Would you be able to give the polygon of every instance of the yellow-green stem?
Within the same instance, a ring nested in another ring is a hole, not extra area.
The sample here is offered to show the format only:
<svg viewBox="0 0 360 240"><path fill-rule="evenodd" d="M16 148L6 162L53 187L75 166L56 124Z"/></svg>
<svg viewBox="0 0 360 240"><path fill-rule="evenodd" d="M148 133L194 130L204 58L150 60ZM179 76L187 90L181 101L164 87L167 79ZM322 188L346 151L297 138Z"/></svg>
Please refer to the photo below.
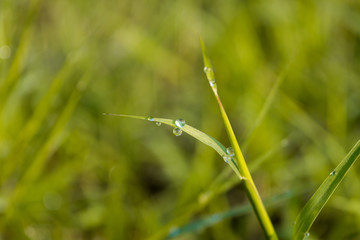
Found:
<svg viewBox="0 0 360 240"><path fill-rule="evenodd" d="M221 114L225 123L228 136L230 140L236 156L239 166L239 170L241 174L247 180L244 183L245 189L249 199L252 205L256 215L268 239L274 240L278 239L275 231L271 221L266 210L259 194L249 171L241 150L238 143L233 130L230 124L230 122L223 106L217 92L213 91L216 97L220 108Z"/></svg>
<svg viewBox="0 0 360 240"><path fill-rule="evenodd" d="M210 60L207 54L205 46L202 40L200 39L202 49L204 64L204 71L214 94L217 100L226 129L229 138L237 159L241 176L239 176L241 180L245 180L244 184L246 192L261 226L262 227L267 238L268 239L274 240L278 239L277 235L259 194L249 171L241 150L225 110L221 102L218 92L217 85L215 80L215 76Z"/></svg>

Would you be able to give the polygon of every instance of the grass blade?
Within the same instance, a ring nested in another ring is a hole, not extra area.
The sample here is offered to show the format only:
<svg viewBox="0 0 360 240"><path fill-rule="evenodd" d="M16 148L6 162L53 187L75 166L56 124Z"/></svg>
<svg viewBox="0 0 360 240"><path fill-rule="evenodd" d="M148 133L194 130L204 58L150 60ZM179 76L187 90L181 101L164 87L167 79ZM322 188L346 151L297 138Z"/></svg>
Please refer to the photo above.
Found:
<svg viewBox="0 0 360 240"><path fill-rule="evenodd" d="M275 82L266 98L264 103L253 125L248 132L246 139L242 146L242 148L246 153L246 150L248 146L252 140L257 130L267 115L274 102L276 97L278 94L279 89L282 83L290 68L290 63L280 74L275 81Z"/></svg>
<svg viewBox="0 0 360 240"><path fill-rule="evenodd" d="M307 235L310 228L322 209L334 192L340 183L354 163L358 158L360 154L360 139L351 150L348 154L334 170L325 180L317 190L301 211L298 216L294 228L293 235L293 239L303 239Z"/></svg>
<svg viewBox="0 0 360 240"><path fill-rule="evenodd" d="M78 82L77 85L71 94L69 98L52 129L46 141L43 145L39 150L29 166L23 176L19 179L13 194L10 201L11 206L6 213L6 220L10 219L17 213L17 209L14 207L20 201L24 198L25 194L29 194L29 190L39 178L43 172L45 168L45 164L49 157L61 144L65 129L66 125L69 121L91 78L91 72L86 72L83 76Z"/></svg>
<svg viewBox="0 0 360 240"><path fill-rule="evenodd" d="M220 99L218 92L217 85L215 79L215 75L203 41L200 39L203 57L204 65L204 71L214 94L217 100L226 130L237 160L238 160L238 164L240 173L246 180L244 184L246 192L256 215L265 234L268 239L278 239L276 233L262 201L248 168L237 140L228 117Z"/></svg>
<svg viewBox="0 0 360 240"><path fill-rule="evenodd" d="M186 126L181 127L181 130L203 143L214 149L221 157L228 156L225 148L224 145L214 138L191 126L187 124L184 125ZM175 120L162 118L147 117L141 116L130 115L120 114L114 114L104 113L104 115L106 115L124 117L137 119L146 120L153 122L157 122L165 124L175 128L177 127L175 124ZM235 158L231 158L231 162L230 160L229 163L230 166L239 178L241 180L243 180L243 178L239 171L238 167L234 159Z"/></svg>
<svg viewBox="0 0 360 240"><path fill-rule="evenodd" d="M53 99L60 90L64 82L69 76L71 72L71 67L72 65L68 63L64 65L62 69L57 73L49 89L43 97L39 102L32 115L27 121L22 130L22 134L18 137L14 143L14 146L9 155L8 159L11 159L5 168L1 168L0 182L2 182L9 177L9 176L14 170L19 165L23 164L24 159L25 149L31 141L42 126L44 121L48 115L51 109L51 104Z"/></svg>

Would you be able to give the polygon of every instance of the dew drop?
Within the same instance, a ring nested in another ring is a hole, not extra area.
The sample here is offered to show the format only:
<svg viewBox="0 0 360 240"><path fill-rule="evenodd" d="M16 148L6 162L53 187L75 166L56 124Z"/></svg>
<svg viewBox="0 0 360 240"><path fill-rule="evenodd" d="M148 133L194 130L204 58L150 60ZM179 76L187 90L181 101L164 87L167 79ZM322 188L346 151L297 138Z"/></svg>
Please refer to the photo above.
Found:
<svg viewBox="0 0 360 240"><path fill-rule="evenodd" d="M216 91L217 91L217 85L215 81L215 79L213 79L209 81L210 86Z"/></svg>
<svg viewBox="0 0 360 240"><path fill-rule="evenodd" d="M337 172L335 170L331 172L330 175L331 176L333 176L337 174Z"/></svg>
<svg viewBox="0 0 360 240"><path fill-rule="evenodd" d="M232 158L228 155L224 155L223 158L226 163L230 163L229 162L231 159Z"/></svg>
<svg viewBox="0 0 360 240"><path fill-rule="evenodd" d="M150 116L146 118L148 119L146 120L150 121L154 121L154 118L151 116Z"/></svg>
<svg viewBox="0 0 360 240"><path fill-rule="evenodd" d="M227 149L226 147L226 151L229 156L230 154L230 157L234 157L235 155L234 151L232 147L228 147Z"/></svg>
<svg viewBox="0 0 360 240"><path fill-rule="evenodd" d="M157 127L158 126L161 126L161 122L156 122Z"/></svg>
<svg viewBox="0 0 360 240"><path fill-rule="evenodd" d="M179 128L174 128L173 130L173 134L176 136L180 136L182 134L182 130Z"/></svg>
<svg viewBox="0 0 360 240"><path fill-rule="evenodd" d="M296 221L295 220L292 224L294 227L296 225Z"/></svg>
<svg viewBox="0 0 360 240"><path fill-rule="evenodd" d="M306 239L311 235L309 234L311 233L307 232L305 233L304 234L304 239Z"/></svg>
<svg viewBox="0 0 360 240"><path fill-rule="evenodd" d="M204 68L204 72L205 74L211 71L211 68L209 68L205 66Z"/></svg>
<svg viewBox="0 0 360 240"><path fill-rule="evenodd" d="M180 119L180 118L176 120L175 121L175 125L180 128L184 127L186 123L184 119Z"/></svg>

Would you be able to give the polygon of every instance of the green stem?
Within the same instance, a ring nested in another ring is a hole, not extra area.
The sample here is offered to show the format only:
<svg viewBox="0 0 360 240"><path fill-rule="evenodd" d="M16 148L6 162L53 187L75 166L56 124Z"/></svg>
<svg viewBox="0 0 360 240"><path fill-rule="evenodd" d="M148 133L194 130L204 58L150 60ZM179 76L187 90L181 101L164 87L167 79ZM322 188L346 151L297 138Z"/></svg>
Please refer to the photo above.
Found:
<svg viewBox="0 0 360 240"><path fill-rule="evenodd" d="M225 110L222 104L219 96L217 87L215 79L215 75L209 58L207 54L205 46L202 40L200 39L202 49L204 64L204 71L214 94L217 100L226 129L229 138L237 159L241 176L239 176L241 180L245 180L244 183L245 189L257 217L264 231L267 238L273 240L277 240L278 238L275 231L271 221L264 206L253 180L249 171L241 150Z"/></svg>
<svg viewBox="0 0 360 240"><path fill-rule="evenodd" d="M221 114L223 118L226 128L227 133L239 164L239 170L241 174L246 180L244 183L245 189L256 215L262 227L267 238L268 239L274 240L278 239L272 223L266 210L249 171L241 150L238 143L225 110L217 93L214 91L216 97L220 108Z"/></svg>

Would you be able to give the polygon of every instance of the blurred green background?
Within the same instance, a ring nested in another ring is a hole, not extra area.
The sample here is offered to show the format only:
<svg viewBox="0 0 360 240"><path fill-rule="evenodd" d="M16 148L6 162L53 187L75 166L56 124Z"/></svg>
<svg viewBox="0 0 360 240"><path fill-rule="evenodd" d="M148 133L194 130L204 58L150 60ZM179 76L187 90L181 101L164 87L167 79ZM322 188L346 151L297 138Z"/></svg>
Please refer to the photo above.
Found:
<svg viewBox="0 0 360 240"><path fill-rule="evenodd" d="M0 0L0 239L165 239L265 239L253 211L248 209L246 196L222 159L213 150L185 134L176 138L170 128L143 121L104 116L103 112L185 119L187 123L203 131L229 146L217 105L204 74L199 37L204 39L214 66L219 92L262 197L270 200L268 209L280 239L290 239L295 216L320 184L347 153L360 135L360 2L355 0L288 1L284 0L234 1L160 1L156 0L84 1ZM360 167L357 163L332 197L310 231L310 239L360 239ZM270 107L256 128L255 122L267 102ZM281 72L285 76L277 92L274 86ZM274 100L268 97L273 88Z"/></svg>

